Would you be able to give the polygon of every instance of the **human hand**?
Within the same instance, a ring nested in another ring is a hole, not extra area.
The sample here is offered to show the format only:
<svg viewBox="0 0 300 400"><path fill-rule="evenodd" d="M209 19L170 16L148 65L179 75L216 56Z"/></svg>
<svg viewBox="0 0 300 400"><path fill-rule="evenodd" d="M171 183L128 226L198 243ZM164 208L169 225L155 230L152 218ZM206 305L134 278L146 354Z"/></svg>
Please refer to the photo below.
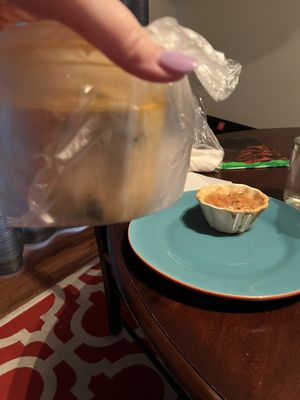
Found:
<svg viewBox="0 0 300 400"><path fill-rule="evenodd" d="M196 61L191 57L177 52L165 50L153 41L128 9L118 0L11 0L11 2L27 11L44 18L58 20L73 29L102 51L110 59L128 72L142 79L159 82L177 81L196 67Z"/></svg>

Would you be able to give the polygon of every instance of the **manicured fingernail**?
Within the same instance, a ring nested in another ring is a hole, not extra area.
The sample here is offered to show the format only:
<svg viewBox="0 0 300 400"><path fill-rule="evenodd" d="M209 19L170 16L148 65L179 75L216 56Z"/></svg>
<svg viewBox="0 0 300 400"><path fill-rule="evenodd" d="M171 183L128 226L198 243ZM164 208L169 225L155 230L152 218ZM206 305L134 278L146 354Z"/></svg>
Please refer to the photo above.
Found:
<svg viewBox="0 0 300 400"><path fill-rule="evenodd" d="M159 64L164 68L169 69L173 71L184 73L187 73L193 71L197 65L197 63L196 59L190 56L174 51L166 50L161 52L159 59Z"/></svg>

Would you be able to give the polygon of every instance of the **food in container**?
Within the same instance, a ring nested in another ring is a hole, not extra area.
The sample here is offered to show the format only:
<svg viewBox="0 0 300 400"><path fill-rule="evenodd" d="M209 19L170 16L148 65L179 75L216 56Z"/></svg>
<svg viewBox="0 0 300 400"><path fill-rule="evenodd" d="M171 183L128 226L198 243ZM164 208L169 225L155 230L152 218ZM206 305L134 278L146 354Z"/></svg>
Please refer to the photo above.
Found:
<svg viewBox="0 0 300 400"><path fill-rule="evenodd" d="M0 34L0 206L12 226L35 227L97 225L126 221L171 205L182 193L188 167L195 123L195 102L187 77L173 84L161 84L142 81L128 74L115 65L96 49L69 29L55 22L36 22L23 27L11 28Z"/></svg>
<svg viewBox="0 0 300 400"><path fill-rule="evenodd" d="M0 33L0 209L5 215L10 225L20 227L49 227L81 225L100 225L126 221L168 207L177 200L182 193L190 160L191 149L194 139L210 148L216 149L217 140L208 128L200 102L193 94L187 77L173 83L162 84L143 81L128 74L115 65L89 43L69 29L56 22L41 21L8 28ZM165 48L186 53L195 57L200 66L195 71L196 75L211 96L216 100L222 100L228 97L237 84L241 68L240 64L225 58L224 54L214 50L202 36L179 25L173 18L164 18L152 23L147 29L151 36Z"/></svg>
<svg viewBox="0 0 300 400"><path fill-rule="evenodd" d="M199 202L205 217L209 225L216 230L226 233L241 233L247 231L252 225L256 219L268 206L269 199L264 193L257 189L246 185L240 184L225 183L223 184L210 185L203 187L196 192L196 197Z"/></svg>

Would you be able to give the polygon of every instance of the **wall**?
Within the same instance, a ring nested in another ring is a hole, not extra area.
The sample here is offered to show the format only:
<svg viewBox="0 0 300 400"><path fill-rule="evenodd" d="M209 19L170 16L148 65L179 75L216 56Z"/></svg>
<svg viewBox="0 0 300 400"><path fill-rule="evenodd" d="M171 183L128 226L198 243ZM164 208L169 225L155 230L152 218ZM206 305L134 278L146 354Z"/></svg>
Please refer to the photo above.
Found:
<svg viewBox="0 0 300 400"><path fill-rule="evenodd" d="M227 57L235 59L241 63L243 68L239 84L234 93L226 101L215 103L202 91L202 96L207 113L219 117L258 128L264 128L286 126L300 126L300 0L254 0L248 1L226 0L150 0L150 19L168 15L176 17L181 24L189 27L202 34L216 49L224 52Z"/></svg>

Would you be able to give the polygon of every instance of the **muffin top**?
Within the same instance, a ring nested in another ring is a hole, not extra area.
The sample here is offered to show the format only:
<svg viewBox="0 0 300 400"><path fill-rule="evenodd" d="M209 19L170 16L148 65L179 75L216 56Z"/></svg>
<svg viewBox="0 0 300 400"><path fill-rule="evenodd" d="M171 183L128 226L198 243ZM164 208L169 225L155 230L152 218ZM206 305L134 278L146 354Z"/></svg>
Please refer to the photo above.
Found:
<svg viewBox="0 0 300 400"><path fill-rule="evenodd" d="M223 184L219 185L211 185L200 189L196 195L199 201L217 208L233 211L251 211L255 212L267 206L268 202L268 197L258 189L252 188L246 185L232 184Z"/></svg>

